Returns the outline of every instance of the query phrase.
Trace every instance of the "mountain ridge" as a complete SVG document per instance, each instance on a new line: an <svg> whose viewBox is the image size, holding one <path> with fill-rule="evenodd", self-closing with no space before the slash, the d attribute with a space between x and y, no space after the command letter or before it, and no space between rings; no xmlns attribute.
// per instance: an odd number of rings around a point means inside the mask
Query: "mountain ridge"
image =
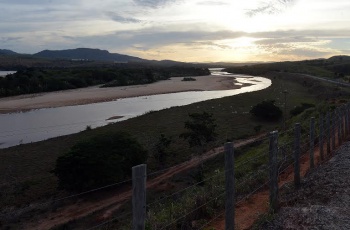
<svg viewBox="0 0 350 230"><path fill-rule="evenodd" d="M33 54L34 57L46 58L51 59L79 59L84 60L101 61L124 62L137 62L148 61L148 60L137 57L116 53L110 53L110 52L106 50L87 48L75 48L77 49L55 50L44 50L37 53Z"/></svg>
<svg viewBox="0 0 350 230"><path fill-rule="evenodd" d="M17 55L19 54L11 50L5 49L0 49L0 55Z"/></svg>

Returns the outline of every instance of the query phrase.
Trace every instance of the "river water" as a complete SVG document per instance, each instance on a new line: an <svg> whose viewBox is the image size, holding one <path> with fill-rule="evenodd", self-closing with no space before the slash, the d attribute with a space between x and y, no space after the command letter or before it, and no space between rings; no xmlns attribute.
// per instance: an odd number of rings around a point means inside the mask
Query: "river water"
<svg viewBox="0 0 350 230"><path fill-rule="evenodd" d="M215 91L203 91L175 93L129 98L119 99L114 101L83 105L33 110L26 112L13 113L0 115L0 148L5 148L21 144L39 141L54 137L75 133L84 130L88 125L93 128L106 125L111 122L115 122L124 120L139 116L149 111L158 111L167 108L186 105L202 101L256 91L264 89L271 85L271 81L265 78L242 75L237 75L221 72L221 69L211 69L213 77L222 75L231 76L239 82L238 84L249 83L253 85L238 89ZM106 120L114 116L123 116L122 118L114 120Z"/></svg>
<svg viewBox="0 0 350 230"><path fill-rule="evenodd" d="M12 74L18 72L16 71L0 71L0 77L5 77L7 75Z"/></svg>

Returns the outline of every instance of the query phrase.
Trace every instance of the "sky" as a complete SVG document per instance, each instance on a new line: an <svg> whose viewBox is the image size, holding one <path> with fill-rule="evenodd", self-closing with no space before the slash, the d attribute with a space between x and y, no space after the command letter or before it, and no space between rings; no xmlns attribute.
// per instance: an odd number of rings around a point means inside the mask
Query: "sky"
<svg viewBox="0 0 350 230"><path fill-rule="evenodd" d="M298 60L321 58L326 58L336 55L350 55L350 0L220 0L216 1L212 0L0 0L0 49L8 49L21 53L35 53L45 49L56 50L78 48L82 47L104 49L114 53L126 54L152 60L162 60L166 59L189 62L252 62Z"/></svg>

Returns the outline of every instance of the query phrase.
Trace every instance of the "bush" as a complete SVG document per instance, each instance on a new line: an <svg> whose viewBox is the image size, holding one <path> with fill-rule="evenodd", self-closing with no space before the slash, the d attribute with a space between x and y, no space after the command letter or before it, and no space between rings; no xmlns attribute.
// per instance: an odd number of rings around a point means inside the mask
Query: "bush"
<svg viewBox="0 0 350 230"><path fill-rule="evenodd" d="M272 100L269 101L264 101L254 106L250 111L251 114L258 118L269 121L274 121L279 120L282 116L282 110L274 104L276 102Z"/></svg>
<svg viewBox="0 0 350 230"><path fill-rule="evenodd" d="M300 114L304 111L309 108L315 107L315 105L307 103L303 103L299 106L296 106L295 108L290 111L290 115L292 116L296 116Z"/></svg>
<svg viewBox="0 0 350 230"><path fill-rule="evenodd" d="M186 121L185 123L185 127L188 131L181 134L180 133L180 138L187 140L191 147L196 146L201 146L206 143L213 141L216 139L217 133L215 132L216 126L215 119L213 118L213 114L205 112L201 113L195 113L189 114L190 120Z"/></svg>
<svg viewBox="0 0 350 230"><path fill-rule="evenodd" d="M196 79L191 77L185 77L181 80L184 81L196 81Z"/></svg>
<svg viewBox="0 0 350 230"><path fill-rule="evenodd" d="M131 175L131 168L134 166L145 162L147 158L147 153L137 141L125 133L104 133L106 134L96 136L88 140L79 143L72 147L70 151L57 159L54 171L59 180L59 186L63 189L80 191L106 185L117 182Z"/></svg>

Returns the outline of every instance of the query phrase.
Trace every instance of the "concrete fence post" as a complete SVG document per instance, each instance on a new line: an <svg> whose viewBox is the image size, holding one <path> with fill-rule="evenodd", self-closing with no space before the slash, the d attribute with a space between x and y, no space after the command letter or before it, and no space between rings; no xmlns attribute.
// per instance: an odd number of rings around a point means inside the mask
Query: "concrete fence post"
<svg viewBox="0 0 350 230"><path fill-rule="evenodd" d="M299 188L300 186L300 148L300 143L301 127L300 123L296 123L295 126L295 131L294 150L294 182L295 188Z"/></svg>
<svg viewBox="0 0 350 230"><path fill-rule="evenodd" d="M314 151L315 135L315 118L313 117L311 117L310 128L310 168L314 168Z"/></svg>
<svg viewBox="0 0 350 230"><path fill-rule="evenodd" d="M345 119L345 137L347 137L349 133L349 129L348 125L349 127L349 122L348 117L349 119L348 114L349 110L348 105L345 105L344 109L345 111L345 115L344 113Z"/></svg>
<svg viewBox="0 0 350 230"><path fill-rule="evenodd" d="M326 141L327 145L327 155L330 154L331 150L330 149L330 116L329 112L327 112L326 119L326 139L327 143Z"/></svg>
<svg viewBox="0 0 350 230"><path fill-rule="evenodd" d="M132 168L132 197L133 217L133 230L145 230L146 208L146 166L147 165L143 164L139 165Z"/></svg>
<svg viewBox="0 0 350 230"><path fill-rule="evenodd" d="M320 133L319 138L319 142L320 156L322 162L324 159L324 122L322 114L320 114L319 123L319 131Z"/></svg>
<svg viewBox="0 0 350 230"><path fill-rule="evenodd" d="M346 108L342 107L341 114L341 129L342 133L341 131L342 136L342 140L345 140L346 135L345 132L345 109Z"/></svg>
<svg viewBox="0 0 350 230"><path fill-rule="evenodd" d="M226 191L225 212L225 230L234 230L234 226L235 220L234 222L235 208L235 188L234 167L234 147L232 142L229 142L224 145L225 157L225 187Z"/></svg>
<svg viewBox="0 0 350 230"><path fill-rule="evenodd" d="M332 150L335 150L336 146L335 143L336 137L335 139L336 131L336 114L334 110L332 113L332 119L331 117L332 121L331 125L332 129L331 128L332 132L331 130L332 145Z"/></svg>
<svg viewBox="0 0 350 230"><path fill-rule="evenodd" d="M337 131L338 141L338 146L342 145L341 144L341 119L340 112L338 109L337 114L337 125L338 133Z"/></svg>
<svg viewBox="0 0 350 230"><path fill-rule="evenodd" d="M270 133L269 156L270 174L270 210L275 213L278 209L278 164L277 160L278 148L278 131L274 131Z"/></svg>
<svg viewBox="0 0 350 230"><path fill-rule="evenodd" d="M348 106L345 106L345 137L349 136L348 135Z"/></svg>

